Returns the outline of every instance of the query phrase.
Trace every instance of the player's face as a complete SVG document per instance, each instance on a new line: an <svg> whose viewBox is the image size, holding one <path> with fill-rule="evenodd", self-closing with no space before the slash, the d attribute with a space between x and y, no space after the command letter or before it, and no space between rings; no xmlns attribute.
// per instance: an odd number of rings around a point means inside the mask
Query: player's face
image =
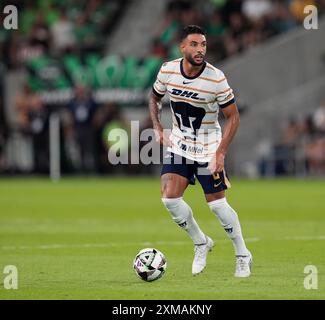
<svg viewBox="0 0 325 320"><path fill-rule="evenodd" d="M190 34L182 41L180 45L180 49L185 59L187 59L191 64L195 66L199 66L203 64L206 53L206 39L204 35L200 34Z"/></svg>

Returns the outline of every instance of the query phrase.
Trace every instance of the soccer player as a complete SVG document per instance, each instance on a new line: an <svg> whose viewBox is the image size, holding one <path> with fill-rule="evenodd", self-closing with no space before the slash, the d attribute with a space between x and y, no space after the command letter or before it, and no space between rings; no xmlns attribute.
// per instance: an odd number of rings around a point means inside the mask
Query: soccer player
<svg viewBox="0 0 325 320"><path fill-rule="evenodd" d="M155 81L149 103L150 114L158 141L168 147L161 174L161 189L162 201L176 223L188 233L194 243L194 258L192 266L192 274L197 275L204 270L208 253L214 246L213 240L202 232L193 215L191 208L182 198L185 190L189 184L194 184L196 176L204 191L206 200L211 210L215 214L234 245L236 258L235 277L248 277L251 273L252 256L245 244L237 214L227 201L225 197L225 190L229 188L230 184L224 169L224 163L227 150L238 128L240 119L233 92L228 83L223 72L205 61L206 48L207 44L204 31L198 26L190 25L183 29L181 37L180 48L183 57L172 61L163 63ZM161 99L168 92L170 100L173 126L169 137L160 123ZM218 120L219 107L226 118L223 135Z"/></svg>

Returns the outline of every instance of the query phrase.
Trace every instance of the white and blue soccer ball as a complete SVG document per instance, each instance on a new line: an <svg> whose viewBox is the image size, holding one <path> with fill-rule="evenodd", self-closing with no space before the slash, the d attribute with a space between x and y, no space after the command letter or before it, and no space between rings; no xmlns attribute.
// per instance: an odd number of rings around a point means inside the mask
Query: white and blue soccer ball
<svg viewBox="0 0 325 320"><path fill-rule="evenodd" d="M156 280L162 277L166 270L167 266L167 262L164 254L160 251L154 248L146 248L139 251L135 258L133 262L133 267L138 277L143 280L149 282Z"/></svg>

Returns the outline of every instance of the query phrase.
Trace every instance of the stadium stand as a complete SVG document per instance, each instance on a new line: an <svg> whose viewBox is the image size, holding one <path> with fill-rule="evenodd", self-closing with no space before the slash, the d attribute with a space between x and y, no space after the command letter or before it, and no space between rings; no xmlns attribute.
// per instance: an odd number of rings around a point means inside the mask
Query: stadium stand
<svg viewBox="0 0 325 320"><path fill-rule="evenodd" d="M3 2L16 5L20 13L20 28L16 31L0 30L0 49L1 60L4 65L4 89L5 93L0 140L3 161L0 160L0 171L15 172L45 172L49 169L36 164L48 162L48 151L45 147L48 133L48 118L52 111L59 110L62 120L62 163L64 172L113 172L106 164L107 142L102 138L110 124L115 122L127 127L126 119L134 106L139 107L144 128L148 126L145 111L148 91L162 62L179 57L178 46L180 29L186 24L200 24L206 28L209 47L207 60L225 69L233 86L238 89L238 103L243 111L246 105L243 121L247 121L247 128L236 140L238 154L230 165L236 174L253 175L282 173L265 164L273 162L265 158L265 145L273 146L282 143L277 134L267 133L267 143L253 152L247 146L253 137L260 129L258 124L251 125L259 117L273 115L281 103L279 96L285 99L287 105L283 120L291 118L300 86L306 92L314 94L312 103L315 109L320 100L322 63L321 36L314 36L308 41L301 31L304 5L316 4L320 16L324 13L325 1L301 0L282 1L274 0L196 0L162 0L157 4L150 0L109 1L99 0L82 1L70 0L24 1L15 0ZM96 150L83 152L82 138L77 140L77 119L69 107L75 102L75 94L80 86L84 87L96 105L96 112L89 112L85 125L92 138L87 143ZM308 53L312 60L302 70L297 67L301 62L295 48L300 48L303 56L311 45L316 49ZM317 142L317 147L304 147L304 155L312 159L321 148ZM322 167L310 160L307 168ZM279 76L287 67L288 71L279 82ZM248 82L252 69L256 76ZM253 110L258 104L259 110L255 116ZM96 155L93 160L86 159L90 154ZM292 175L293 170L281 170ZM275 123L279 124L278 118L274 117ZM266 82L261 87L261 78ZM301 111L303 102L298 102Z"/></svg>
<svg viewBox="0 0 325 320"><path fill-rule="evenodd" d="M304 175L321 176L325 174L325 98L318 108L313 108L311 112L307 115L301 114L294 114L287 122L284 126L281 136L278 142L272 145L268 153L263 155L259 161L259 173L261 176L297 175Z"/></svg>
<svg viewBox="0 0 325 320"><path fill-rule="evenodd" d="M5 163L6 159L5 158L5 149L7 134L7 127L5 119L4 110L3 89L3 75L4 67L2 63L0 61L0 173L6 165Z"/></svg>
<svg viewBox="0 0 325 320"><path fill-rule="evenodd" d="M229 76L234 87L239 89L240 98L249 106L241 123L241 130L235 142L234 148L240 155L240 161L235 160L236 172L240 171L246 175L258 176L254 169L259 158L267 157L272 159L272 145L280 142L284 124L291 118L308 118L320 104L324 95L324 59L325 47L321 39L324 37L324 18L319 21L319 30L306 30L301 27L273 39L261 46L244 54L236 59L231 59L226 62L223 67L225 71ZM305 175L309 173L304 165L306 153L301 151L296 153L299 165L295 171L295 175ZM267 171L269 176L275 174L274 166L270 165Z"/></svg>
<svg viewBox="0 0 325 320"><path fill-rule="evenodd" d="M95 89L104 88L125 88L144 89L149 87L162 61L179 57L178 45L180 31L184 25L192 23L203 25L207 31L209 46L208 61L216 63L245 51L274 36L292 29L301 22L300 7L297 1L273 1L269 0L257 1L248 0L216 1L191 1L183 0L161 1L158 9L163 10L162 3L166 4L165 10L155 31L147 34L139 29L148 29L149 18L144 17L152 7L152 1L131 1L125 15L128 20L122 21L114 37L114 26L121 11L127 7L125 2L93 0L89 2L79 1L63 2L59 0L42 2L27 1L18 8L22 11L21 34L3 32L4 47L8 48L7 65L13 69L25 65L29 73L30 88L37 91L71 89L75 83L81 82ZM131 29L132 34L127 42L121 34ZM147 20L147 25L136 25L132 28L133 24ZM108 35L112 33L112 40L107 41ZM143 19L138 19L141 10ZM319 8L323 10L324 5L320 3ZM302 1L311 4L316 1Z"/></svg>

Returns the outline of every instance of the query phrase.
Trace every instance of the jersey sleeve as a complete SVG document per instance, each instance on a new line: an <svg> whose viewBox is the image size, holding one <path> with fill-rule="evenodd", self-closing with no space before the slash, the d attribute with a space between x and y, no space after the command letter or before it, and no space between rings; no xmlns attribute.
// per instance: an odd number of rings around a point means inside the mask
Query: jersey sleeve
<svg viewBox="0 0 325 320"><path fill-rule="evenodd" d="M163 97L165 94L167 90L166 81L166 76L163 72L163 70L164 64L163 64L158 73L156 80L153 85L153 93L159 97Z"/></svg>
<svg viewBox="0 0 325 320"><path fill-rule="evenodd" d="M235 99L232 88L230 87L224 74L221 71L221 76L220 74L219 79L225 79L217 83L217 85L216 100L220 108L224 108L230 105L231 104L235 103Z"/></svg>

